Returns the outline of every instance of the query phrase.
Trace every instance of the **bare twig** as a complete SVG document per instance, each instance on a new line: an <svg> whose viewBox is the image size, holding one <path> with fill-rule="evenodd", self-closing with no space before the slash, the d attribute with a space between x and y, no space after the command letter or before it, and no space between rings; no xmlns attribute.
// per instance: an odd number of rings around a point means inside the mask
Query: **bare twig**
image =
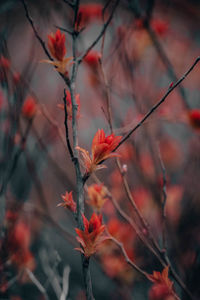
<svg viewBox="0 0 200 300"><path fill-rule="evenodd" d="M59 280L60 279L57 275L54 269L56 269L51 267L50 268L50 263L48 258L49 256L46 250L45 249L41 249L40 253L39 251L40 260L42 264L43 269L47 277L47 281L48 280L45 284L45 288L47 288L48 284L51 283L51 285L57 297L57 299L60 299L62 292L62 291ZM57 263L56 261L56 265L57 267Z"/></svg>
<svg viewBox="0 0 200 300"><path fill-rule="evenodd" d="M65 32L71 35L73 35L73 32L65 28L55 25L56 28L60 29L60 30Z"/></svg>
<svg viewBox="0 0 200 300"><path fill-rule="evenodd" d="M108 235L110 240L111 240L120 248L127 263L135 270L140 274L143 276L147 279L148 279L148 274L135 264L128 256L124 247L122 243L120 242L115 238L107 231L107 235Z"/></svg>
<svg viewBox="0 0 200 300"><path fill-rule="evenodd" d="M159 56L166 68L169 76L172 80L173 81L177 81L178 79L178 78L174 70L173 66L170 61L166 54L164 49L162 45L159 41L155 33L149 23L144 23L145 27L152 41L154 46L157 51ZM179 91L186 109L190 109L189 104L187 101L187 100L184 88L180 85L178 88Z"/></svg>
<svg viewBox="0 0 200 300"><path fill-rule="evenodd" d="M166 227L165 229L166 223L166 207L167 195L166 186L167 182L166 177L166 171L163 160L162 159L161 153L159 147L158 150L158 155L162 172L162 201L161 205L162 209L162 234L163 244L163 248L166 252L167 248L166 241Z"/></svg>
<svg viewBox="0 0 200 300"><path fill-rule="evenodd" d="M184 75L176 82L174 84L172 87L170 87L163 97L151 108L138 124L127 133L118 145L113 151L113 152L117 150L120 146L121 145L137 130L159 106L165 101L168 96L181 82L185 80L185 79L191 72L198 63L200 61L200 57L198 57L192 65Z"/></svg>
<svg viewBox="0 0 200 300"><path fill-rule="evenodd" d="M7 186L9 182L9 181L14 173L16 167L19 159L25 148L25 146L30 130L32 125L33 119L29 120L28 121L27 126L25 130L25 133L21 135L21 139L19 143L19 147L15 154L14 153L13 161L12 159L9 169L8 167L7 175L4 179L0 190L0 195L2 195L6 190Z"/></svg>
<svg viewBox="0 0 200 300"><path fill-rule="evenodd" d="M144 277L149 280L149 278L148 273L144 271L139 267L129 258L125 249L122 243L120 242L112 236L110 235L108 231L107 232L107 233L109 237L109 239L113 241L121 250L124 257L127 263L135 270ZM180 300L180 299L177 294L173 291L172 293L176 300Z"/></svg>
<svg viewBox="0 0 200 300"><path fill-rule="evenodd" d="M38 289L43 295L46 300L50 299L49 298L45 289L42 285L38 280L34 274L27 268L25 270L31 280L35 285Z"/></svg>
<svg viewBox="0 0 200 300"><path fill-rule="evenodd" d="M70 268L69 266L65 266L63 273L63 288L62 293L60 299L61 300L66 300L67 298L67 297L69 290L69 280Z"/></svg>
<svg viewBox="0 0 200 300"><path fill-rule="evenodd" d="M78 59L78 63L80 64L85 57L90 51L99 41L103 36L105 32L113 17L115 11L120 1L121 0L116 0L115 4L114 5L112 10L108 19L102 28L101 31L97 37L86 50Z"/></svg>
<svg viewBox="0 0 200 300"><path fill-rule="evenodd" d="M31 16L30 15L27 4L26 4L25 0L21 0L22 3L25 10L26 16L33 30L36 37L40 43L45 53L52 62L53 60L53 59L50 54L49 51L48 51L45 43L40 36L37 31L33 20Z"/></svg>
<svg viewBox="0 0 200 300"><path fill-rule="evenodd" d="M107 105L108 121L111 132L113 132L112 120L111 107L111 101L110 96L109 87L106 75L103 67L103 66L101 58L99 61L100 65L100 69L102 74L103 81L105 92Z"/></svg>
<svg viewBox="0 0 200 300"><path fill-rule="evenodd" d="M26 17L32 28L35 35L42 47L45 53L50 60L53 61L53 59L50 54L48 50L47 49L46 45L42 38L40 36L37 30L36 29L34 22L30 15L27 4L26 4L25 0L20 0L22 3L25 10L26 16ZM66 84L68 87L69 85L69 78L61 73L58 72L59 74L62 78Z"/></svg>
<svg viewBox="0 0 200 300"><path fill-rule="evenodd" d="M71 7L74 8L75 4L74 3L69 1L70 0L63 0L63 2L67 4Z"/></svg>
<svg viewBox="0 0 200 300"><path fill-rule="evenodd" d="M118 158L116 159L118 168L120 172L125 190L125 191L130 202L131 203L135 213L138 218L138 219L141 224L144 230L145 229L147 231L148 237L159 252L161 252L161 250L159 246L152 233L151 232L149 224L146 221L143 217L138 208L132 196L127 180L124 173L123 172L121 164L119 159Z"/></svg>
<svg viewBox="0 0 200 300"><path fill-rule="evenodd" d="M94 296L93 295L92 285L91 280L91 276L89 266L89 262L90 262L89 258L86 258L83 254L81 255L82 259L82 263L83 275L85 288L86 292L86 296L87 300L95 300Z"/></svg>
<svg viewBox="0 0 200 300"><path fill-rule="evenodd" d="M67 110L66 97L66 91L64 88L64 95L63 99L64 105L65 119L64 124L65 124L66 140L68 148L72 161L74 160L74 156L73 152L69 138L68 123L68 114Z"/></svg>
<svg viewBox="0 0 200 300"><path fill-rule="evenodd" d="M67 148L66 144L65 139L62 132L60 128L55 120L55 119L52 118L49 112L44 104L43 103L40 107L41 112L42 114L46 119L57 131L61 141L64 147Z"/></svg>

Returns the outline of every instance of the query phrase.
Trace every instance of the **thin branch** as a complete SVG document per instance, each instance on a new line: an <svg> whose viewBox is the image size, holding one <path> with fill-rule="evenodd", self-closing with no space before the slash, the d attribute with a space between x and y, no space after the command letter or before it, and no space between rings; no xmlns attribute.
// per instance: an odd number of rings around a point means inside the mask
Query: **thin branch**
<svg viewBox="0 0 200 300"><path fill-rule="evenodd" d="M63 273L63 288L62 293L60 299L61 300L66 300L67 298L67 297L69 290L69 280L70 268L69 266L65 266Z"/></svg>
<svg viewBox="0 0 200 300"><path fill-rule="evenodd" d="M73 35L73 32L65 28L55 25L56 28L61 30L62 31L63 31L69 34L69 35Z"/></svg>
<svg viewBox="0 0 200 300"><path fill-rule="evenodd" d="M111 99L110 94L109 87L106 75L103 67L102 60L100 59L99 61L100 65L100 69L102 74L104 87L105 91L107 107L108 119L109 126L112 134L113 131L112 121L111 106Z"/></svg>
<svg viewBox="0 0 200 300"><path fill-rule="evenodd" d="M109 236L109 240L111 240L120 248L127 263L135 270L140 274L145 277L145 278L149 280L148 278L148 274L139 267L134 263L133 262L128 256L124 247L122 243L120 242L115 238L107 231L107 235Z"/></svg>
<svg viewBox="0 0 200 300"><path fill-rule="evenodd" d="M116 0L116 1L113 8L111 13L108 19L104 25L101 31L97 37L86 50L78 59L78 63L80 64L85 57L90 51L99 41L103 36L105 32L113 17L115 11L120 1L121 0Z"/></svg>
<svg viewBox="0 0 200 300"><path fill-rule="evenodd" d="M73 158L76 174L76 179L77 201L77 216L78 228L84 230L83 220L82 219L82 215L84 212L84 183L80 167L80 163L78 157L78 152L77 148L78 144L78 137L77 114L77 104L75 98L75 90L76 78L78 69L77 56L76 52L77 50L77 40L76 23L77 19L80 0L76 0L76 3L74 9L74 19L73 23L74 33L72 36L72 51L73 55L74 63L72 67L72 71L71 78L69 84L69 90L71 95L72 107L72 123L73 145L74 160ZM93 295L91 278L89 264L89 259L87 259L81 254L82 264L83 276L86 293L87 300L95 300Z"/></svg>
<svg viewBox="0 0 200 300"><path fill-rule="evenodd" d="M43 270L47 277L47 281L45 283L46 290L49 284L50 283L57 297L57 299L60 299L62 293L62 289L60 285L60 279L56 273L55 270L57 266L58 262L56 259L55 266L52 267L50 266L49 255L45 249L41 249L39 253L40 259L42 266Z"/></svg>
<svg viewBox="0 0 200 300"><path fill-rule="evenodd" d="M32 272L27 268L25 270L31 280L35 285L38 289L43 295L46 300L50 299L49 298L45 289Z"/></svg>
<svg viewBox="0 0 200 300"><path fill-rule="evenodd" d="M136 223L132 220L132 218L127 215L121 208L116 200L111 194L107 188L107 192L106 192L110 198L113 204L119 213L122 217L123 218L129 223L136 233L138 237L149 250L152 254L153 253L158 260L164 268L166 266L165 262L162 259L152 246L148 241L144 235L144 234L140 229Z"/></svg>
<svg viewBox="0 0 200 300"><path fill-rule="evenodd" d="M107 230L107 234L109 235L109 239L113 241L121 250L126 261L130 266L140 274L145 277L145 278L149 280L149 278L148 273L147 273L144 271L139 267L131 260L130 259L128 256L124 247L123 244L109 234ZM173 296L174 296L176 300L180 300L180 299L177 294L173 291Z"/></svg>
<svg viewBox="0 0 200 300"><path fill-rule="evenodd" d="M53 59L48 51L45 43L42 39L38 33L34 24L34 22L31 16L30 15L27 4L26 4L25 0L20 0L22 3L25 10L26 16L33 30L36 37L40 43L45 53L52 62L53 60Z"/></svg>
<svg viewBox="0 0 200 300"><path fill-rule="evenodd" d="M89 258L86 258L83 254L81 255L82 259L82 263L83 275L85 287L86 292L86 296L87 300L95 300L94 296L93 295L91 279L91 276L89 266L89 262L90 262Z"/></svg>
<svg viewBox="0 0 200 300"><path fill-rule="evenodd" d="M20 157L23 152L25 148L26 142L28 138L29 133L33 122L33 118L29 120L27 126L25 130L25 133L21 135L21 139L19 143L19 147L14 155L14 157L9 168L8 167L7 175L4 179L0 190L0 195L2 195L5 191L9 182L13 175Z"/></svg>
<svg viewBox="0 0 200 300"><path fill-rule="evenodd" d="M26 4L25 0L20 0L22 3L25 10L26 15L27 19L29 22L32 28L35 35L42 47L44 51L48 58L52 61L54 61L49 52L47 49L46 45L42 38L40 36L37 30L36 29L34 22L30 15L27 4ZM62 78L66 84L68 87L69 85L69 78L63 74L59 72L58 72L59 74Z"/></svg>
<svg viewBox="0 0 200 300"><path fill-rule="evenodd" d="M116 159L118 168L120 172L125 190L125 191L130 202L133 208L135 213L139 220L139 221L144 229L147 231L148 237L152 243L159 252L162 252L150 229L150 227L149 225L143 217L138 208L132 196L127 180L123 171L122 168L121 164L119 159L118 158Z"/></svg>
<svg viewBox="0 0 200 300"><path fill-rule="evenodd" d="M66 97L66 91L64 88L64 95L63 99L64 105L65 119L64 124L65 124L66 140L68 148L72 161L74 160L74 156L73 152L69 138L68 122L68 114L67 110Z"/></svg>
<svg viewBox="0 0 200 300"><path fill-rule="evenodd" d="M73 185L73 181L68 177L63 169L58 165L57 161L56 161L50 156L49 151L47 148L47 146L42 137L40 137L36 129L37 128L32 127L32 129L33 133L37 140L38 144L37 144L43 152L45 154L45 158L51 166L52 167L54 171L53 173L58 180L65 186L66 186L66 179L70 184L72 187ZM67 147L64 136L62 134L62 139L59 134L59 137L62 143L63 141L66 149L67 149ZM54 126L53 124L50 125ZM58 131L58 128L57 129Z"/></svg>
<svg viewBox="0 0 200 300"><path fill-rule="evenodd" d="M159 147L158 149L158 155L162 172L162 201L161 205L162 213L162 234L163 244L163 248L166 252L167 249L166 238L166 207L167 195L166 186L167 182L166 177L166 171L164 163L162 159L161 153Z"/></svg>
<svg viewBox="0 0 200 300"><path fill-rule="evenodd" d="M159 56L166 68L169 76L173 81L177 81L178 79L173 67L173 66L170 61L166 54L164 49L162 45L159 41L155 33L149 23L146 23L144 24L147 31ZM186 97L184 88L180 85L178 88L178 89L183 100L184 106L185 104L186 109L190 109L189 104Z"/></svg>
<svg viewBox="0 0 200 300"><path fill-rule="evenodd" d="M198 57L192 65L184 75L171 87L168 90L162 98L151 108L138 124L132 129L128 132L118 145L113 151L113 152L117 150L120 146L121 145L137 130L146 120L166 99L171 93L181 82L185 80L185 79L191 72L198 63L200 61L200 57Z"/></svg>
<svg viewBox="0 0 200 300"><path fill-rule="evenodd" d="M72 8L74 9L75 4L71 2L68 0L63 0L63 2L67 4Z"/></svg>
<svg viewBox="0 0 200 300"><path fill-rule="evenodd" d="M152 17L153 12L155 4L155 0L149 0L148 2L147 0L146 14L145 12L146 16L145 20L149 23Z"/></svg>
<svg viewBox="0 0 200 300"><path fill-rule="evenodd" d="M74 11L74 19L73 23L74 33L76 30L75 31L76 25L78 13L80 2L80 0L76 0L75 4L74 5L74 9L73 7Z"/></svg>
<svg viewBox="0 0 200 300"><path fill-rule="evenodd" d="M55 120L55 119L52 118L45 105L43 103L40 107L41 112L42 114L46 119L57 131L60 139L65 148L67 148L66 144L65 139L62 132L60 128Z"/></svg>

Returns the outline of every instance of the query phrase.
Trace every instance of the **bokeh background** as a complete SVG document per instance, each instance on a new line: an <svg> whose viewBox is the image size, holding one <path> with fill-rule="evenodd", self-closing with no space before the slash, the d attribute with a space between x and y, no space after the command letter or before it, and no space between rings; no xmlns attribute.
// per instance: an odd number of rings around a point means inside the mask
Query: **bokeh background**
<svg viewBox="0 0 200 300"><path fill-rule="evenodd" d="M0 246L0 299L23 300L50 299L85 299L80 254L74 249L77 245L75 229L77 225L71 212L57 205L66 191L72 191L76 200L75 171L65 142L64 112L61 108L65 83L53 67L40 61L47 58L28 21L21 1L8 0L0 2L0 182L1 237ZM199 55L200 1L167 0L159 1L129 1L121 0L103 38L95 46L80 66L76 82L76 93L80 95L78 126L79 145L90 152L92 139L97 130L102 128L109 134L107 95L110 95L113 126L115 134L123 136L140 121L149 110L166 92L171 85L185 73ZM200 209L200 104L199 100L200 84L200 68L198 64L185 81L170 94L166 100L118 150L122 166L133 198L140 212L148 222L158 243L162 248L162 217L163 188L166 188L166 247L173 266L195 298L200 299L199 281L200 247L199 223ZM113 201L137 224L137 219L123 185L123 179L117 167L115 159L106 162L107 168L95 173L109 191L102 209L103 219L110 233L123 244L130 258L150 275L154 270L163 271L160 262L139 239L130 223L123 218ZM91 260L91 272L95 299L132 299L141 300L150 299L151 283L127 265L119 248L111 242L106 242ZM27 0L27 6L40 36L47 45L48 35L59 27L71 31L73 22L73 10L64 0L33 1ZM104 19L108 18L115 1L88 2L80 1L82 12L82 31L78 38L77 54L81 55L100 33L104 21L102 11L106 4ZM91 216L93 209L87 202L88 196L87 188L96 182L92 176L88 181L85 192L86 206L86 216ZM67 56L72 56L72 36L63 30L66 37ZM182 300L189 298L171 276L176 291ZM27 100L30 106L23 108ZM71 134L71 124L69 119L70 138ZM101 64L98 59L100 54Z"/></svg>

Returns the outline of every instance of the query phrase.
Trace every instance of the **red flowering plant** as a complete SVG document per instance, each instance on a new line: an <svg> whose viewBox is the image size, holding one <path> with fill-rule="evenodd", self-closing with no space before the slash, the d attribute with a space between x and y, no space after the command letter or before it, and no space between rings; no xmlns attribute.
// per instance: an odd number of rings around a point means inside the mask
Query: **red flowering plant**
<svg viewBox="0 0 200 300"><path fill-rule="evenodd" d="M53 65L54 67L55 65L56 70L62 74L68 75L67 65L68 66L70 66L72 63L73 57L65 57L65 56L67 52L65 44L65 34L62 34L60 30L58 29L55 34L53 33L52 32L49 36L48 34L48 47L50 51L51 54L55 60L56 61L46 60L42 60L42 62L45 62Z"/></svg>
<svg viewBox="0 0 200 300"><path fill-rule="evenodd" d="M91 206L98 212L100 212L104 204L107 200L106 194L107 195L106 191L106 187L102 184L93 184L88 187L88 199L87 203Z"/></svg>
<svg viewBox="0 0 200 300"><path fill-rule="evenodd" d="M9 60L10 59L8 59L2 55L0 57L0 67L4 68L5 70L9 70L11 64Z"/></svg>
<svg viewBox="0 0 200 300"><path fill-rule="evenodd" d="M96 71L97 67L98 69L100 58L101 60L101 53L97 51L93 51L95 50L91 51L84 57L84 62L94 71Z"/></svg>
<svg viewBox="0 0 200 300"><path fill-rule="evenodd" d="M67 190L65 194L66 195L62 195L63 202L58 204L57 206L60 207L68 208L70 210L75 213L76 211L76 204L73 199L72 192L72 191L68 193Z"/></svg>
<svg viewBox="0 0 200 300"><path fill-rule="evenodd" d="M91 173L96 170L100 169L105 168L105 165L98 165L101 164L106 159L118 156L120 156L116 153L112 153L114 149L118 146L122 138L121 136L115 136L115 134L114 133L110 135L106 136L104 131L103 129L99 129L95 135L92 142L92 148L91 153L92 151L91 157L89 153L89 152L84 149L80 147L76 147L82 154L84 162L84 164L86 168L86 173L90 174Z"/></svg>
<svg viewBox="0 0 200 300"><path fill-rule="evenodd" d="M25 118L30 119L34 117L36 113L37 109L37 105L36 102L34 98L29 96L29 97L26 98L23 104L22 109L22 114Z"/></svg>
<svg viewBox="0 0 200 300"><path fill-rule="evenodd" d="M95 253L104 241L108 239L108 237L104 236L103 233L105 229L105 225L102 225L102 215L99 215L99 216L94 213L93 213L89 221L88 221L84 215L82 215L84 227L84 231L77 228L75 229L78 236L77 239L81 246L81 248L76 248L76 251L77 250L84 254L85 257L88 258Z"/></svg>
<svg viewBox="0 0 200 300"><path fill-rule="evenodd" d="M103 15L102 13L103 9L103 8L102 4L98 3L88 3L86 4L81 4L79 8L76 24L76 30L79 31L86 26L96 20L101 20Z"/></svg>
<svg viewBox="0 0 200 300"><path fill-rule="evenodd" d="M103 267L103 276L99 278L103 292L99 295L95 292L96 298L122 298L127 299L143 297L148 294L150 300L172 300L175 296L174 284L179 285L178 292L190 295L197 272L189 281L187 275L192 273L192 265L198 264L199 235L195 234L199 224L199 170L192 176L199 160L199 134L182 134L186 123L198 130L200 126L200 112L195 107L197 98L192 102L193 93L198 96L199 80L197 64L200 58L192 65L191 60L200 49L189 31L191 27L181 23L182 15L178 16L178 22L170 15L173 5L166 10L170 25L163 16L166 6L165 0L161 5L142 5L136 5L136 1L79 2L74 0L58 1L36 1L33 6L31 1L21 0L21 9L25 9L27 36L32 29L36 37L35 48L30 53L24 53L28 47L17 46L17 35L21 43L22 22L25 18L20 18L20 28L11 33L12 25L3 27L0 60L0 104L1 136L0 163L1 169L0 192L2 197L0 224L1 231L0 248L1 253L0 278L6 277L10 289L18 290L15 279L16 272L28 268L31 281L43 295L32 296L38 299L42 297L75 297L81 281L69 284L70 296L66 291L68 277L64 269L67 263L78 270L79 260L71 261L76 254L69 255L70 246L62 249L54 239L54 230L47 230L45 222L51 225L72 244L79 242L78 250L81 254L84 284L87 300L94 299L92 292L92 281L95 289L96 270L92 270L94 280L90 280L89 258L97 253L98 266ZM45 73L46 67L34 68L34 59L38 62L39 51L36 47L40 44L47 58L44 62L51 64L58 74ZM91 138L88 149L81 146L88 141L88 134L94 126L108 126L111 133L107 133L102 129L96 130ZM105 167L107 159L120 155L105 173L97 175L93 172ZM54 264L54 248L62 258L58 268L46 273ZM101 279L107 275L111 277L112 288L106 289L106 280ZM44 223L46 238L34 239L39 231L40 235ZM186 78L194 68L193 77L186 83L187 92L183 90ZM154 270L170 264L162 271L148 275L147 270ZM20 222L14 213L16 206L20 210L19 214L26 222ZM57 105L63 110L59 111L54 107L63 96L64 91L64 105ZM169 113L168 119L158 112L165 102L164 111ZM38 258L49 241L48 255ZM58 204L56 198L67 185L70 190L64 191ZM176 75L185 69L186 73L177 81ZM60 209L54 210L56 205L70 212L64 215ZM38 13L46 13L47 18L33 17ZM8 212L6 223L4 211L11 207L13 212ZM177 149L169 143L177 138ZM48 26L61 28L50 33ZM181 123L181 115L187 116L187 122ZM145 280L150 280L152 285L149 291ZM183 126L181 135L174 126ZM174 283L167 272L173 270ZM198 282L194 297L199 298ZM47 276L48 285L41 286L45 281L44 272ZM49 32L44 41L40 33ZM181 270L185 283L180 277L176 270ZM22 102L26 93L38 97L28 97ZM190 184L182 184L182 175ZM191 3L190 15L196 11ZM35 5L42 5L41 10L35 9ZM80 116L80 97L83 110ZM180 248L183 260L178 257ZM8 242L4 248L6 233ZM0 298L8 298L0 292ZM40 27L45 21L46 29ZM39 105L42 113L37 115ZM192 159L192 165L188 160L189 155ZM189 173L184 170L190 165ZM105 225L101 220L104 213ZM191 65L187 72L185 65ZM30 231L26 224L33 226ZM188 6L184 0L184 10ZM92 215L88 220L85 214ZM162 140L166 136L168 143ZM14 22L14 15L9 22ZM63 276L63 284L59 279Z"/></svg>
<svg viewBox="0 0 200 300"><path fill-rule="evenodd" d="M189 121L191 125L194 129L200 129L200 109L193 109L191 110L190 110L188 115L189 119Z"/></svg>
<svg viewBox="0 0 200 300"><path fill-rule="evenodd" d="M90 85L94 87L98 87L101 82L100 78L101 72L100 65L102 56L100 52L93 50L92 50L84 57L83 61L88 68L89 72L88 76Z"/></svg>
<svg viewBox="0 0 200 300"><path fill-rule="evenodd" d="M168 299L173 300L178 299L177 295L176 297L174 296L173 283L169 278L168 276L169 270L169 266L166 266L161 273L157 271L154 271L152 275L148 275L149 280L153 282L154 283L149 292L149 300L166 300Z"/></svg>
<svg viewBox="0 0 200 300"><path fill-rule="evenodd" d="M28 268L32 271L35 267L35 264L34 257L30 250L31 238L31 234L30 229L25 222L19 220L16 224L14 223L9 230L7 243L8 249L10 256L11 262L19 269L24 268Z"/></svg>

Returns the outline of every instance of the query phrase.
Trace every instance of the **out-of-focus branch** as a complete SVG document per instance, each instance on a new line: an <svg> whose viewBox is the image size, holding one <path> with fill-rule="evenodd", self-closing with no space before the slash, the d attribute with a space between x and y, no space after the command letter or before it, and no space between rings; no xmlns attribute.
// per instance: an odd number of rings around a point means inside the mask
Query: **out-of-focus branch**
<svg viewBox="0 0 200 300"><path fill-rule="evenodd" d="M101 31L97 37L85 51L78 59L78 63L80 64L84 58L90 51L99 41L103 36L113 17L115 11L120 1L121 0L116 0L116 1L111 12L109 17L105 24L103 26L101 30Z"/></svg>
<svg viewBox="0 0 200 300"><path fill-rule="evenodd" d="M46 300L50 299L49 298L45 289L42 285L38 280L34 274L27 268L25 270L27 274L31 280L35 285L38 289L43 295Z"/></svg>
<svg viewBox="0 0 200 300"><path fill-rule="evenodd" d="M41 112L42 114L46 119L57 131L60 139L64 147L67 149L67 148L64 136L63 135L61 129L58 125L56 121L52 118L47 109L45 105L43 103L40 107Z"/></svg>
<svg viewBox="0 0 200 300"><path fill-rule="evenodd" d="M14 156L10 164L7 172L3 181L0 191L0 196L4 193L6 189L9 182L9 181L14 173L15 169L17 165L17 163L21 155L24 150L27 139L32 125L33 119L32 119L30 120L29 120L24 134L21 135L21 139L19 143L19 148L14 155Z"/></svg>
<svg viewBox="0 0 200 300"><path fill-rule="evenodd" d="M162 201L161 205L162 211L162 234L163 244L163 248L166 252L167 249L166 248L167 245L166 244L166 207L167 195L166 186L167 182L166 175L166 171L164 163L162 159L161 152L160 154L160 150L158 147L158 155L162 172Z"/></svg>
<svg viewBox="0 0 200 300"><path fill-rule="evenodd" d="M65 266L63 273L63 288L62 293L60 299L60 300L64 300L68 298L67 297L69 289L69 280L70 268L69 266Z"/></svg>
<svg viewBox="0 0 200 300"><path fill-rule="evenodd" d="M100 64L100 68L102 75L103 83L106 97L107 111L108 117L108 121L111 132L113 132L112 120L111 107L111 99L110 94L109 87L106 75L103 67L102 61L100 58L99 62Z"/></svg>
<svg viewBox="0 0 200 300"><path fill-rule="evenodd" d="M63 0L63 2L67 4L71 7L74 8L75 4L74 3L69 1L70 0Z"/></svg>
<svg viewBox="0 0 200 300"><path fill-rule="evenodd" d="M115 238L107 231L107 234L109 238L109 240L111 240L120 248L127 263L135 270L140 274L146 278L147 280L148 278L148 274L135 264L128 256L124 247L122 243L120 242Z"/></svg>
<svg viewBox="0 0 200 300"><path fill-rule="evenodd" d="M177 81L178 79L178 78L174 70L173 66L170 61L166 54L164 49L162 45L159 41L156 34L153 30L149 23L145 23L144 25L148 33L159 56L166 68L169 76L172 80L173 81ZM179 91L186 109L189 109L190 107L188 102L187 101L187 100L184 88L180 85L178 88Z"/></svg>
<svg viewBox="0 0 200 300"><path fill-rule="evenodd" d="M142 226L147 232L147 240L144 240L144 242L147 246L156 256L159 260L163 266L169 265L172 273L175 279L191 299L193 298L191 293L186 286L182 280L175 271L171 265L171 263L167 254L166 249L162 250L159 246L152 233L148 224L138 209L136 204L131 194L131 192L120 163L120 161L117 157L116 161L118 166L119 171L120 171L125 189L127 196L131 203L133 207L135 213L138 218L138 219ZM199 57L186 73L183 76L176 84L176 87L181 81L181 79L183 80L192 70L194 68L195 64L197 64L200 59L200 57ZM107 101L107 109L109 113L109 118L108 120L110 127L112 133L112 126L110 101ZM163 212L165 215L165 207L166 197L164 199L164 203ZM104 72L103 74L104 83L106 86L107 82L105 80L106 78L104 74ZM109 100L109 91L107 88L106 92L108 93L107 97ZM148 239L152 242L153 247L149 244ZM166 190L164 188L164 196L166 196ZM140 232L138 236L141 238L142 236ZM164 166L165 165L162 165L162 170ZM133 224L137 224L137 220L136 222ZM179 299L177 295L176 299ZM164 261L163 258L163 253L164 255ZM102 66L102 71L103 71L103 67ZM161 100L162 101L163 97Z"/></svg>
<svg viewBox="0 0 200 300"><path fill-rule="evenodd" d="M60 259L60 257L58 262L58 252L55 259L55 262L53 267L50 266L49 255L45 249L41 249L39 253L40 259L42 266L43 270L47 277L47 281L45 282L44 286L47 290L47 288L49 284L50 283L56 295L58 300L60 300L61 295L62 291L60 283L60 277L58 273L57 271L56 273L56 268Z"/></svg>
<svg viewBox="0 0 200 300"><path fill-rule="evenodd" d="M111 240L120 248L125 259L128 264L135 270L140 274L145 277L145 278L149 280L149 278L148 273L147 273L144 271L139 267L131 260L130 259L128 256L124 247L123 244L113 237L107 232L108 235L110 240ZM180 300L180 299L177 294L173 291L173 296L174 296L176 300Z"/></svg>
<svg viewBox="0 0 200 300"><path fill-rule="evenodd" d="M155 48L160 58L167 70L169 77L173 80L171 81L176 81L179 79L178 78L174 70L173 66L168 57L165 51L156 34L152 28L150 22L155 2L156 1L152 0L148 1L148 4L147 9L145 13L143 13L142 9L139 4L137 0L133 0L135 1L130 2L131 7L133 10L136 17L137 18L143 18L144 20L143 25L144 23L144 28L145 28L152 41L153 45ZM179 91L186 109L190 109L185 93L184 88L180 85L178 88Z"/></svg>
<svg viewBox="0 0 200 300"><path fill-rule="evenodd" d="M137 215L138 220L141 224L143 228L144 229L145 229L148 235L148 237L151 241L154 246L161 252L161 250L152 233L149 225L143 217L138 208L132 196L127 180L125 177L125 175L122 169L122 167L119 159L117 158L116 160L118 168L120 172L125 190L125 191L130 202L134 210L136 217Z"/></svg>
<svg viewBox="0 0 200 300"><path fill-rule="evenodd" d="M40 43L45 53L52 62L53 60L53 59L50 54L49 51L48 51L45 43L40 36L37 31L33 20L31 16L30 15L27 4L26 4L25 0L20 0L22 3L26 14L26 18L27 18L33 30L36 37Z"/></svg>
<svg viewBox="0 0 200 300"><path fill-rule="evenodd" d="M69 35L73 35L73 32L67 29L56 25L55 27L61 30L62 31L63 31L69 34Z"/></svg>

